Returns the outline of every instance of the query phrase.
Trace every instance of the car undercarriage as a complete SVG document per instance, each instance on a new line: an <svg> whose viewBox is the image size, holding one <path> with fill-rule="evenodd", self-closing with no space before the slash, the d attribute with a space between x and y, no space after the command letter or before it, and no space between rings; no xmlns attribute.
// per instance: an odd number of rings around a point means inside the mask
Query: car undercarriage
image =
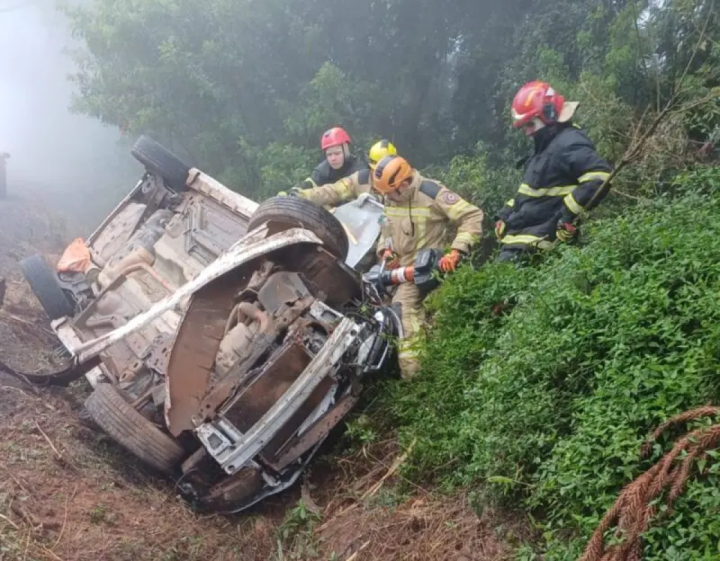
<svg viewBox="0 0 720 561"><path fill-rule="evenodd" d="M84 406L93 423L150 468L177 479L180 491L197 506L214 511L237 512L293 484L330 433L351 410L360 397L366 375L384 369L394 352L393 341L402 331L397 313L385 304L374 283L364 280L361 269L373 252L382 206L366 199L343 205L335 214L300 198L274 198L259 204L233 192L143 136L133 150L148 170L139 183L88 239L69 248L54 271L37 255L21 264L27 278L51 319L53 327L73 359L76 374L83 373L94 388Z"/></svg>

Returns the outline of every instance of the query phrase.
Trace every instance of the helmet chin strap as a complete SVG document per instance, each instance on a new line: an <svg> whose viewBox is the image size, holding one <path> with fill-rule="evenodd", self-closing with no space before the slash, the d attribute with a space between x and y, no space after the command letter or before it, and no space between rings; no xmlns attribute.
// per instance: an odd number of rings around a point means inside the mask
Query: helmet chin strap
<svg viewBox="0 0 720 561"><path fill-rule="evenodd" d="M398 203L402 203L409 202L412 198L414 194L409 184L403 190L395 190L394 201Z"/></svg>
<svg viewBox="0 0 720 561"><path fill-rule="evenodd" d="M547 126L539 117L535 117L528 125L526 129L528 135L532 136ZM532 125L532 128L529 127Z"/></svg>
<svg viewBox="0 0 720 561"><path fill-rule="evenodd" d="M342 148L343 149L344 161L347 161L350 156L350 147L348 143L343 143Z"/></svg>

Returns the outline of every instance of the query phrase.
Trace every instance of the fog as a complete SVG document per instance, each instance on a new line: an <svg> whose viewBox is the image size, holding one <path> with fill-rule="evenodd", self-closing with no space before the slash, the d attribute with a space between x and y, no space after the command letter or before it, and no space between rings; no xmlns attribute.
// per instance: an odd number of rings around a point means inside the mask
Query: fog
<svg viewBox="0 0 720 561"><path fill-rule="evenodd" d="M71 45L71 35L65 17L48 4L36 2L0 13L0 150L10 153L7 170L9 194L16 197L37 197L40 193L44 201L66 214L70 233L77 235L87 234L131 187L141 169L130 156L127 146L133 139L123 139L117 128L104 126L99 121L69 112L74 85L66 78L73 69L72 60L62 51ZM10 6L10 1L4 1L0 6ZM13 0L12 6L18 5L20 0Z"/></svg>

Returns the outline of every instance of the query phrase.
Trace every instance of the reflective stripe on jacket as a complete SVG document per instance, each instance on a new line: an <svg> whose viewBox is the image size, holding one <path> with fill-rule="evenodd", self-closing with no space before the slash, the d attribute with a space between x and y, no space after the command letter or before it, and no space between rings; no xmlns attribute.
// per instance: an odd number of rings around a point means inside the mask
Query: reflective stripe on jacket
<svg viewBox="0 0 720 561"><path fill-rule="evenodd" d="M423 178L416 170L409 188L409 198L407 202L397 203L386 198L383 224L377 250L379 257L386 248L391 249L398 255L402 266L411 265L418 251L425 248L442 248L449 243L452 249L457 249L466 253L479 241L482 233L483 211L436 181ZM456 235L451 239L449 235L449 226L456 226Z"/></svg>
<svg viewBox="0 0 720 561"><path fill-rule="evenodd" d="M559 219L570 220L584 210L592 210L585 207L612 172L612 166L598 154L593 143L583 131L574 125L558 125L557 132L542 149L536 152L527 162L523 182L515 195L496 216L505 222L505 230L500 242L506 246L517 246L536 245L541 248L549 247L556 238L556 229ZM600 203L607 193L607 187L593 202L593 207Z"/></svg>
<svg viewBox="0 0 720 561"><path fill-rule="evenodd" d="M299 191L297 195L323 206L333 206L358 197L363 193L367 193L371 191L371 176L369 168L366 168L338 181L333 183Z"/></svg>

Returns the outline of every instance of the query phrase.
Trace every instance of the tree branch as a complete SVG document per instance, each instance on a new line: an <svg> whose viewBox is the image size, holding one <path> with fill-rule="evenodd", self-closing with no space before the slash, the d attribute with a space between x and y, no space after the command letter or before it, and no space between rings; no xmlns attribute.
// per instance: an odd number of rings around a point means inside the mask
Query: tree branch
<svg viewBox="0 0 720 561"><path fill-rule="evenodd" d="M614 179L624 167L638 158L645 143L654 133L659 125L667 116L675 106L683 93L682 86L693 61L701 46L711 17L714 0L712 0L709 10L699 37L683 73L677 83L670 98L665 106L650 124L644 132L637 137L648 111L649 105L645 110L637 126L634 138L622 158L608 178L606 179L587 204L586 208L591 209L598 197ZM702 100L682 107L676 113L686 111L692 107L697 106Z"/></svg>

